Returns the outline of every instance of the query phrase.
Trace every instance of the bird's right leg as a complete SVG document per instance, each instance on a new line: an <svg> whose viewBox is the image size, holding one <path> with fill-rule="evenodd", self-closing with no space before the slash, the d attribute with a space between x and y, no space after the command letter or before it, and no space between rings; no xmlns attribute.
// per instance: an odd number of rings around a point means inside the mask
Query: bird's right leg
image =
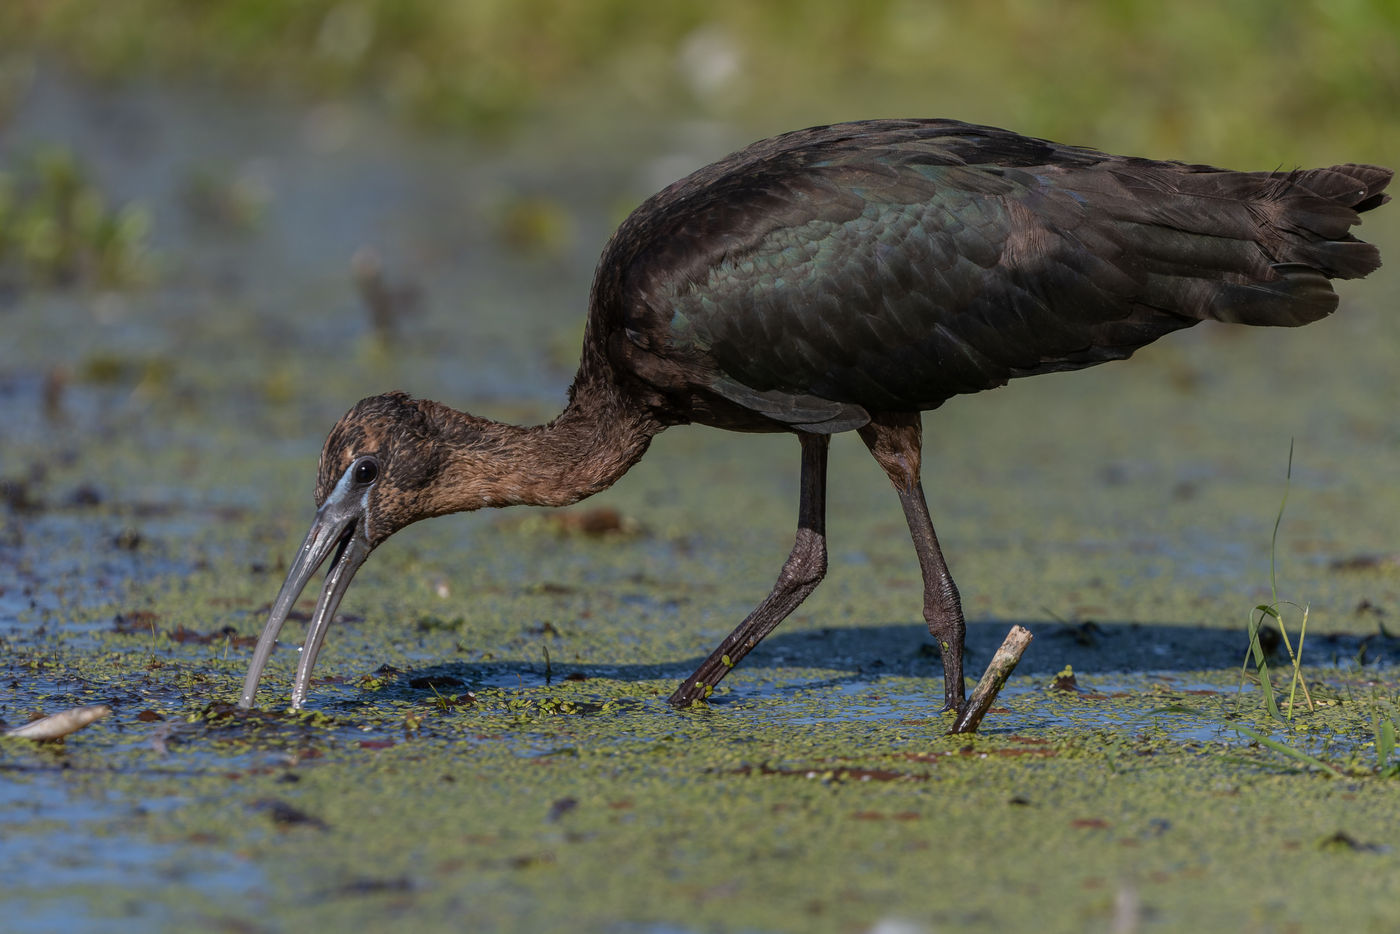
<svg viewBox="0 0 1400 934"><path fill-rule="evenodd" d="M959 593L949 571L931 522L920 480L921 456L921 417L919 413L881 413L859 430L859 434L898 492L921 568L924 586L924 616L930 632L939 644L945 676L945 708L960 712L964 703L963 660L966 627Z"/></svg>
<svg viewBox="0 0 1400 934"><path fill-rule="evenodd" d="M799 434L802 447L802 459L799 525L794 546L770 594L671 695L668 702L679 708L707 698L718 683L740 660L798 606L816 587L826 573L825 510L826 478L829 435Z"/></svg>

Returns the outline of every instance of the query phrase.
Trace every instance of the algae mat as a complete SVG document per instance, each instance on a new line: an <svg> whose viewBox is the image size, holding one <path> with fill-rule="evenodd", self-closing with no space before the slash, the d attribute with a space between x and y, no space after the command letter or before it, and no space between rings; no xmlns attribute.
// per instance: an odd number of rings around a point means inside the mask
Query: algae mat
<svg viewBox="0 0 1400 934"><path fill-rule="evenodd" d="M925 488L970 615L973 672L1015 621L1038 637L978 736L946 738L936 655L918 620L917 570L896 500L855 439L837 438L831 463L831 575L815 596L727 679L708 708L676 713L663 699L766 590L791 541L799 450L792 440L673 429L619 485L562 520L545 511L451 517L406 530L367 563L331 631L306 714L282 714L300 633L288 632L252 715L232 710L254 637L310 515L314 462L324 430L357 397L394 387L520 421L550 417L570 377L591 266L616 214L657 182L745 140L739 131L652 127L624 147L579 129L584 154L559 151L559 123L492 144L405 139L353 108L281 111L150 89L102 94L46 76L12 116L0 153L8 161L41 142L72 147L113 199L147 204L159 274L146 290L11 289L1 310L0 715L12 727L35 713L101 701L115 714L56 745L0 742L0 893L9 930L577 930L613 932L1050 930L1391 930L1400 880L1400 785L1380 767L1378 725L1397 716L1397 611L1397 280L1389 270L1348 286L1334 319L1287 334L1202 328L1161 341L1126 364L1024 382L929 414ZM1292 440L1297 450L1277 555L1280 597L1310 606L1304 656L1313 705L1285 729L1239 676L1249 609L1269 599L1269 545ZM349 257L370 246L409 315L377 336L355 293ZM1383 211L1364 230L1389 256L1400 252L1400 224Z"/></svg>

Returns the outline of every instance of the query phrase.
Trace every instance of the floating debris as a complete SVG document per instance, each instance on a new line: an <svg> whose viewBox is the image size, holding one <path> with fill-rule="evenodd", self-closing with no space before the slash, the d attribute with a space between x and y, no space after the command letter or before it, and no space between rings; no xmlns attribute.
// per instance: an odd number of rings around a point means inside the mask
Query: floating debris
<svg viewBox="0 0 1400 934"><path fill-rule="evenodd" d="M1356 852L1385 853L1392 849L1387 845L1361 841L1344 831L1340 830L1320 841L1318 845L1321 850L1342 850Z"/></svg>
<svg viewBox="0 0 1400 934"><path fill-rule="evenodd" d="M56 740L85 727L111 714L111 708L103 703L74 708L40 718L22 726L6 730L4 735L41 741Z"/></svg>
<svg viewBox="0 0 1400 934"><path fill-rule="evenodd" d="M596 508L561 512L557 518L560 531L581 533L585 535L597 536L614 533L633 534L639 530L638 523L633 519L624 516L616 509L609 507Z"/></svg>
<svg viewBox="0 0 1400 934"><path fill-rule="evenodd" d="M376 336L385 341L391 341L398 333L400 322L420 311L423 297L421 289L414 283L393 284L386 279L382 257L373 247L366 246L359 249L352 258L351 269L353 280L362 302L368 311L371 325Z"/></svg>
<svg viewBox="0 0 1400 934"><path fill-rule="evenodd" d="M1069 694L1073 694L1079 692L1079 679L1074 676L1074 665L1065 665L1050 683L1050 691L1063 691Z"/></svg>
<svg viewBox="0 0 1400 934"><path fill-rule="evenodd" d="M579 535L590 537L630 537L646 535L646 531L637 520L611 507L597 507L584 509L558 510L547 513L505 518L496 521L499 527L517 529L526 532L551 532L560 536Z"/></svg>
<svg viewBox="0 0 1400 934"><path fill-rule="evenodd" d="M565 797L555 801L552 805L546 818L548 822L557 822L565 815L577 808L579 804L578 799L571 797Z"/></svg>
<svg viewBox="0 0 1400 934"><path fill-rule="evenodd" d="M1330 563L1329 568L1334 571L1345 572L1380 570L1392 570L1400 567L1400 553L1392 553L1372 554L1368 553L1335 559Z"/></svg>
<svg viewBox="0 0 1400 934"><path fill-rule="evenodd" d="M279 799L265 799L254 802L253 808L267 813L274 824L280 827L302 826L324 831L329 829L328 825L322 820L287 802Z"/></svg>

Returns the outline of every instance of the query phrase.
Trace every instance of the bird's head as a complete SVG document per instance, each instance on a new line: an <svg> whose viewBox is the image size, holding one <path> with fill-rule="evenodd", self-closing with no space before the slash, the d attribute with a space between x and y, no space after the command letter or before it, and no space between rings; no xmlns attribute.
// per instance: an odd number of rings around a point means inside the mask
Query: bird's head
<svg viewBox="0 0 1400 934"><path fill-rule="evenodd" d="M439 513L432 498L447 457L442 439L445 406L396 392L364 399L339 420L327 438L321 454L315 496L318 511L274 603L251 662L239 706L251 707L260 676L287 616L307 583L327 558L331 560L313 616L309 624L292 693L292 708L299 708L305 697L311 671L331 620L352 579L372 550L401 528L418 519Z"/></svg>
<svg viewBox="0 0 1400 934"><path fill-rule="evenodd" d="M327 437L320 456L315 499L319 512L330 511L347 519L353 514L359 524L357 530L370 550L413 521L440 513L434 507L436 487L446 463L448 447L444 442L444 426L450 423L446 406L426 400L414 399L404 393L395 392L362 399L336 423Z"/></svg>

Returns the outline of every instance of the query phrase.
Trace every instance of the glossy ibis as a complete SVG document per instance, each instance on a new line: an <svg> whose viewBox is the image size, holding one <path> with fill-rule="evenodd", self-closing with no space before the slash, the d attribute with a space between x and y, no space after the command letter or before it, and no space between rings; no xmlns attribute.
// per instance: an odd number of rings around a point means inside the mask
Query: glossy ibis
<svg viewBox="0 0 1400 934"><path fill-rule="evenodd" d="M331 618L362 561L394 532L420 519L489 506L571 504L607 488L642 457L652 437L667 427L694 422L739 431L791 432L802 445L797 539L772 591L669 698L677 706L702 698L815 588L826 572L825 493L829 435L855 429L892 482L905 512L924 580L923 614L942 651L946 707L962 706L964 622L959 595L942 556L920 484L921 414L955 395L999 387L1010 379L1122 359L1166 333L1209 319L1253 325L1298 326L1326 317L1338 304L1329 279L1362 277L1380 265L1376 248L1348 234L1361 213L1385 203L1390 170L1356 163L1306 171L1251 173L1117 156L948 120L882 120L813 128L758 142L686 177L645 201L619 228L603 252L593 283L581 362L561 416L534 428L501 424L397 392L363 399L334 426L321 453L314 522L277 597L250 664L240 703L248 708L283 621L310 577L329 556L332 560L303 647L290 701L299 708Z"/></svg>

